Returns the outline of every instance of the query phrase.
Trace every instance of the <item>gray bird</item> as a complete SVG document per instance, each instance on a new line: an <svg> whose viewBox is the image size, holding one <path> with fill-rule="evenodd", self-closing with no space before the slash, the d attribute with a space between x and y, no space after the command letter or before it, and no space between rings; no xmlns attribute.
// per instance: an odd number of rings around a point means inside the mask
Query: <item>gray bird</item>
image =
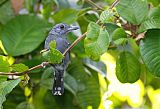
<svg viewBox="0 0 160 109"><path fill-rule="evenodd" d="M68 48L70 44L69 43L67 40L66 35L73 30L76 30L80 28L76 27L73 27L63 23L58 23L60 24L56 24L49 33L49 34L45 41L45 45L44 47L45 49L49 49L49 43L54 40L56 41L56 49L60 51L62 53ZM64 58L60 64L52 64L51 67L52 65L55 71L54 74L54 83L52 91L53 95L62 95L64 92L64 85L63 81L64 82L63 78L64 72L66 69L68 65L70 60L69 53L67 53Z"/></svg>

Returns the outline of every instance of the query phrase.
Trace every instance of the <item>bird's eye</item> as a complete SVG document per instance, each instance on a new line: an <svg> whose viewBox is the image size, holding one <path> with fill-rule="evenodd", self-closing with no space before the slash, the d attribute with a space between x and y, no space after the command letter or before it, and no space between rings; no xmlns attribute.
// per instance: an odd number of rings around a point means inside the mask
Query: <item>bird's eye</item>
<svg viewBox="0 0 160 109"><path fill-rule="evenodd" d="M64 29L64 25L62 25L61 24L60 29Z"/></svg>

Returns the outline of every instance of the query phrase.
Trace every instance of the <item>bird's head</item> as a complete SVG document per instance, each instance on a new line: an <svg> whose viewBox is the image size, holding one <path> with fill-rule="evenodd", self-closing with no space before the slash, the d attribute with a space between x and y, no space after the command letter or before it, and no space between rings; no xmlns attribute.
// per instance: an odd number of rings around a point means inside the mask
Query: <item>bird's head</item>
<svg viewBox="0 0 160 109"><path fill-rule="evenodd" d="M55 34L55 33L59 35L64 36L68 33L74 30L76 30L80 28L76 26L70 26L66 24L62 23L58 23L60 24L56 24L50 32L50 34Z"/></svg>

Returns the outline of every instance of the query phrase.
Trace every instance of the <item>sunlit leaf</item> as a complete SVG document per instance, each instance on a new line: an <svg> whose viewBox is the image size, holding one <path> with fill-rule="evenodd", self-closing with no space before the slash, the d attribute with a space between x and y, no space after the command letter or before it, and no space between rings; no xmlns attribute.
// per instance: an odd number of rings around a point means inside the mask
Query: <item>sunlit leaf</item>
<svg viewBox="0 0 160 109"><path fill-rule="evenodd" d="M25 54L30 52L37 48L44 40L45 38L45 34L47 27L48 29L48 24L43 20L37 17L38 16L25 15L21 15L16 17L7 23L2 29L1 33L0 38L2 41L4 47L7 53L12 56L17 56Z"/></svg>
<svg viewBox="0 0 160 109"><path fill-rule="evenodd" d="M19 64L14 64L11 66L12 70L17 72L21 72L25 71L29 69L29 67L21 63Z"/></svg>
<svg viewBox="0 0 160 109"><path fill-rule="evenodd" d="M111 10L106 10L102 12L100 16L100 20L102 23L106 23L113 22L115 13Z"/></svg>
<svg viewBox="0 0 160 109"><path fill-rule="evenodd" d="M121 17L122 17L126 20L136 25L138 25L143 22L146 18L148 13L148 5L146 0L120 0L119 4L116 6L117 10Z"/></svg>
<svg viewBox="0 0 160 109"><path fill-rule="evenodd" d="M84 44L85 50L88 56L94 60L98 60L100 56L101 55L106 52L109 45L109 35L107 31L105 29L101 28L100 27L98 24L91 22L88 26L86 38L85 37Z"/></svg>
<svg viewBox="0 0 160 109"><path fill-rule="evenodd" d="M116 62L116 74L119 81L123 83L131 83L135 82L139 79L140 75L140 64L136 57L129 52L123 51L125 52L120 53L120 54Z"/></svg>
<svg viewBox="0 0 160 109"><path fill-rule="evenodd" d="M160 44L159 46L160 38L160 30L158 29L151 29L153 30L148 30L146 34L145 35L145 39L141 41L140 45L140 49L141 55L145 64L151 73L156 76L160 77L160 54L159 56L160 52Z"/></svg>
<svg viewBox="0 0 160 109"><path fill-rule="evenodd" d="M0 108L2 108L2 103L6 100L6 96L5 98L6 94L7 94L11 92L16 85L17 87L17 85L20 81L20 79L16 79L18 80L13 80L2 82L0 84Z"/></svg>
<svg viewBox="0 0 160 109"><path fill-rule="evenodd" d="M0 56L0 71L3 72L9 72L11 70L9 66L10 66L9 62L8 62L6 57L1 55Z"/></svg>
<svg viewBox="0 0 160 109"><path fill-rule="evenodd" d="M56 40L52 41L49 43L50 49L55 49L56 47L56 41L54 41Z"/></svg>

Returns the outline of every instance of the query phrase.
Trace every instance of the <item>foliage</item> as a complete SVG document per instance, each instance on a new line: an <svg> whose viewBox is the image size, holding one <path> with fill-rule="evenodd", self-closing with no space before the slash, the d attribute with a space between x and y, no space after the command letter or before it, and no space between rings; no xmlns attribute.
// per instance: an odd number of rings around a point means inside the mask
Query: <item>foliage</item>
<svg viewBox="0 0 160 109"><path fill-rule="evenodd" d="M160 87L159 83L160 71L160 10L160 0L116 0L115 5L113 0L30 0L5 0L1 0L0 3L0 109L8 109L12 108L17 109L50 109L54 107L56 109L107 109L137 107L159 109ZM83 37L70 51L71 62L65 73L64 78L65 93L61 96L53 96L51 92L54 74L53 76L54 69L49 66L40 69L39 66L36 71L34 66L38 65L45 61L53 64L61 62L64 57L63 53L55 49L56 45L55 41L50 42L50 51L43 51L45 38L46 38L48 33L55 24L61 22L74 25L81 27L80 29L68 34L67 39L72 43L79 37L84 33L87 32L85 38ZM15 76L14 73L18 75L20 72L20 76ZM42 55L39 53L42 51Z"/></svg>
<svg viewBox="0 0 160 109"><path fill-rule="evenodd" d="M64 57L60 51L56 50L56 42L55 41L51 41L50 44L50 50L48 51L44 51L42 54L43 58L47 61L51 63L60 63Z"/></svg>

